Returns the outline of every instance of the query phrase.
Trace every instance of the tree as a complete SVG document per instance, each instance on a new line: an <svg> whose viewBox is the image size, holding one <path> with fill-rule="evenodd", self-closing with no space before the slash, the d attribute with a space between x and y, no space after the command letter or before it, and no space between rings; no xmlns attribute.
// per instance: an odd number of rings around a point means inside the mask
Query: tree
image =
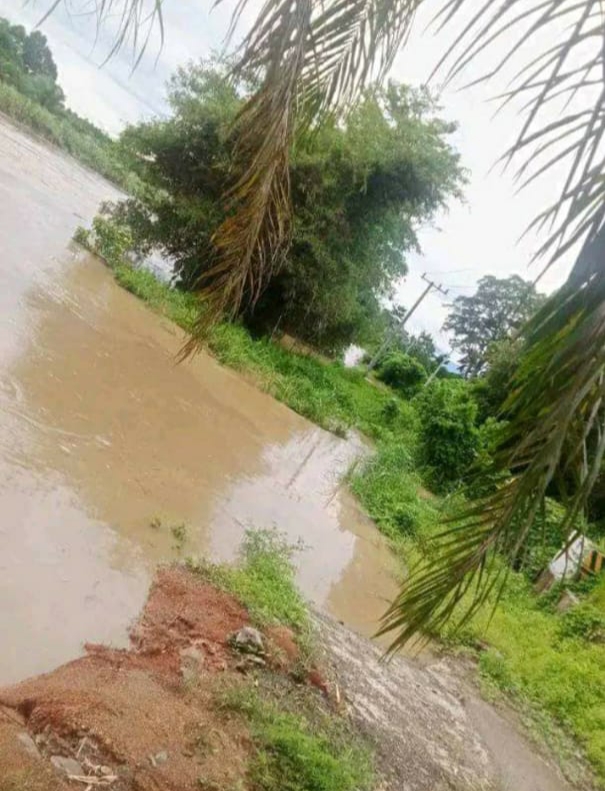
<svg viewBox="0 0 605 791"><path fill-rule="evenodd" d="M475 376L485 370L487 363L486 355L490 345L506 338L521 327L537 310L545 298L536 291L535 286L516 275L502 280L490 275L484 277L479 281L476 293L472 296L457 296L452 305L450 314L443 326L444 330L453 334L452 347L462 353L460 367L465 376Z"/></svg>
<svg viewBox="0 0 605 791"><path fill-rule="evenodd" d="M508 427L494 460L506 480L492 498L477 503L465 523L445 532L428 561L409 576L385 619L384 630L396 630L395 649L420 629L437 630L450 619L467 592L471 599L464 616L470 617L498 584L498 577L484 573L496 551L513 563L523 550L536 514L563 469L577 480L573 491L566 493L562 530L566 535L589 497L605 453L605 206L604 152L605 32L599 0L487 0L478 11L463 0L442 0L435 16L442 27L454 22L455 36L437 66L446 80L455 79L484 56L492 57L484 71L470 75L472 83L506 72L511 78L503 102L521 98L522 124L505 160L517 162L522 186L563 161L568 169L560 190L532 223L549 230L535 256L547 256L547 266L580 243L581 251L564 287L546 302L523 331L524 348L507 405ZM421 0L360 0L356 3L268 0L243 40L237 67L258 75L259 87L238 116L234 131L239 144L240 168L227 193L233 213L216 234L218 285L214 310L230 309L257 291L283 255L290 238L288 164L293 138L316 126L328 115L351 105L371 78L383 78L404 42ZM140 0L125 0L118 42L128 42L139 25ZM152 22L161 16L162 0L155 0L150 18ZM102 4L100 17L116 10L114 2ZM502 46L494 62L493 45ZM235 21L242 17L239 3ZM459 14L470 10L466 21Z"/></svg>
<svg viewBox="0 0 605 791"><path fill-rule="evenodd" d="M26 69L30 74L48 77L52 82L56 82L58 74L56 66L46 38L40 31L34 30L24 39L22 53L23 63Z"/></svg>
<svg viewBox="0 0 605 791"><path fill-rule="evenodd" d="M45 36L39 31L34 31L28 35L22 26L11 25L7 20L0 18L0 79L12 85L29 98L55 112L62 110L65 98L62 90L57 83L57 69Z"/></svg>
<svg viewBox="0 0 605 791"><path fill-rule="evenodd" d="M445 491L453 485L457 484L475 459L479 444L479 433L476 425L477 405L469 391L468 386L461 380L435 380L422 390L416 400L421 423L420 438L420 452L422 463L426 467L433 486L440 491Z"/></svg>
<svg viewBox="0 0 605 791"><path fill-rule="evenodd" d="M360 338L380 315L380 298L389 294L393 281L407 272L406 251L417 248L416 227L452 196L458 195L463 176L456 155L446 140L453 127L436 117L437 107L426 91L414 91L391 82L383 89L370 89L345 124L326 124L292 156L289 169L294 215L291 245L286 260L242 316L248 325L259 332L286 331L324 350L333 352ZM226 216L221 201L223 186L234 165L230 125L242 105L249 85L229 83L215 64L205 63L180 71L170 85L170 102L175 115L168 121L156 121L127 129L121 140L129 152L143 156L142 176L154 189L116 209L116 216L130 222L141 245L160 247L173 261L182 288L194 289L214 263L213 238Z"/></svg>
<svg viewBox="0 0 605 791"><path fill-rule="evenodd" d="M409 398L416 394L428 377L426 370L416 359L399 352L388 354L378 367L378 378L393 388L400 391L404 396Z"/></svg>

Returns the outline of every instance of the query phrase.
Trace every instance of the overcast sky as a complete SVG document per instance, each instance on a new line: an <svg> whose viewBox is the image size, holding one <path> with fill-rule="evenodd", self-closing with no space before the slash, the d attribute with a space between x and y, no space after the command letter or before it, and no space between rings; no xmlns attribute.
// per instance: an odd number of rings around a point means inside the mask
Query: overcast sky
<svg viewBox="0 0 605 791"><path fill-rule="evenodd" d="M427 298L410 322L412 330L428 329L442 348L448 344L440 329L447 312L444 303L461 294L471 294L478 279L487 273L503 277L516 273L530 280L538 274L539 266L527 267L538 240L535 236L516 243L528 222L551 201L558 186L556 173L546 176L531 190L516 194L511 174L492 167L513 139L518 120L512 111L494 115L494 104L490 101L499 86L489 85L462 91L447 87L442 93L443 116L460 124L453 140L470 175L465 204L453 205L447 215L439 217L434 227L421 231L422 256L410 256L410 274L398 289L398 300L409 307L423 287L421 276L424 271L450 290L447 298L437 294ZM59 69L59 79L70 107L114 134L126 123L165 112L164 83L179 64L208 55L222 46L233 4L226 1L210 13L211 0L164 0L165 40L162 50L156 37L133 74L131 53L122 52L101 68L112 36L109 29L95 41L95 24L92 16L58 9L43 26ZM394 65L393 77L418 86L426 81L446 42L444 35L424 32L424 20L420 18L407 46ZM30 27L36 23L51 0L0 0L0 15ZM544 291L560 285L571 264L570 258L550 270L540 284ZM90 0L66 0L73 10L86 9Z"/></svg>

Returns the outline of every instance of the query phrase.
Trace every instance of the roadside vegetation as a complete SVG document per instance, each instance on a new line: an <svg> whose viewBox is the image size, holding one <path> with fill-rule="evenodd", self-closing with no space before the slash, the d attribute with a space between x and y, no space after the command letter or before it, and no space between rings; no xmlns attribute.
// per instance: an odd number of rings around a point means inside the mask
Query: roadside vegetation
<svg viewBox="0 0 605 791"><path fill-rule="evenodd" d="M260 673L237 684L228 683L218 692L216 704L219 710L242 720L249 729L254 748L247 771L246 787L263 791L365 791L376 787L371 748L353 729L346 716L339 715L326 705L317 691L304 686L293 689L269 673ZM299 649L301 668L293 677L306 679L313 661L312 629L306 606L295 584L292 558L298 547L290 546L277 531L252 529L247 531L240 553L240 562L234 566L190 561L189 568L203 579L232 594L245 605L254 623L261 628L285 625L291 629Z"/></svg>

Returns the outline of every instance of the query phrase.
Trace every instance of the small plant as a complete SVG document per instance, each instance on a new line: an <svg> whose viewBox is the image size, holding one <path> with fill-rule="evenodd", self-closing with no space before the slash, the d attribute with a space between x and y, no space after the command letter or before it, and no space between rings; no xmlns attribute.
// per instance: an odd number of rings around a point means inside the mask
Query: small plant
<svg viewBox="0 0 605 791"><path fill-rule="evenodd" d="M308 623L307 607L295 584L295 571L292 560L294 554L302 548L300 544L292 546L282 534L275 530L249 529L246 533L240 549L241 562L239 566L224 566L190 561L190 566L198 573L213 583L230 591L245 604L254 620L261 625L272 623L287 624L300 633L306 632L309 628Z"/></svg>
<svg viewBox="0 0 605 791"><path fill-rule="evenodd" d="M73 235L73 240L80 245L86 249L90 249L91 244L90 239L90 231L86 229L82 226L78 226L75 231Z"/></svg>
<svg viewBox="0 0 605 791"><path fill-rule="evenodd" d="M149 525L152 529L157 530L161 528L162 526L162 522L161 518L157 515L154 515L151 519Z"/></svg>
<svg viewBox="0 0 605 791"><path fill-rule="evenodd" d="M132 234L129 229L101 215L94 217L92 233L94 251L103 258L110 267L114 268L124 263L133 246Z"/></svg>
<svg viewBox="0 0 605 791"><path fill-rule="evenodd" d="M172 534L175 539L175 549L180 551L184 546L186 542L188 533L187 526L183 523L178 523L180 524L174 525L170 528Z"/></svg>

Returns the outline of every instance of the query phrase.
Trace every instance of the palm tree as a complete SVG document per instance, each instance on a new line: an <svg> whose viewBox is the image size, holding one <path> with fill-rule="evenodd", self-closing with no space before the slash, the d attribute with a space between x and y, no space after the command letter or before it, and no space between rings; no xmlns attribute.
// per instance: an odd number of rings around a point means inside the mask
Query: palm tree
<svg viewBox="0 0 605 791"><path fill-rule="evenodd" d="M549 488L560 483L565 505L565 528L571 533L601 467L605 446L605 173L602 144L605 125L605 20L602 0L435 0L435 26L456 30L435 70L445 82L459 78L484 58L490 65L474 83L511 70L512 80L501 102L521 100L521 126L515 142L503 156L506 163L516 163L516 175L524 186L558 164L567 165L561 191L529 226L548 230L537 256L548 266L577 245L582 249L566 283L524 330L525 350L506 405L510 424L494 460L503 480L495 493L477 502L436 540L431 558L414 570L386 615L382 630L395 630L394 648L420 630L436 630L451 617L464 597L467 618L502 584L506 566L495 562L501 555L512 561L522 555L527 536ZM235 71L256 77L260 88L242 109L234 129L236 178L224 196L231 213L215 235L216 263L201 291L213 309L200 323L189 348L199 344L208 315L233 314L256 301L267 281L281 265L290 241L289 153L296 138L311 132L327 115L345 113L370 81L384 78L405 41L417 11L430 0L267 0L237 50ZM142 25L160 21L163 0L97 0L98 21L119 10L122 16L115 49L136 37ZM239 0L232 19L234 29L249 0ZM49 14L62 2L53 0Z"/></svg>

